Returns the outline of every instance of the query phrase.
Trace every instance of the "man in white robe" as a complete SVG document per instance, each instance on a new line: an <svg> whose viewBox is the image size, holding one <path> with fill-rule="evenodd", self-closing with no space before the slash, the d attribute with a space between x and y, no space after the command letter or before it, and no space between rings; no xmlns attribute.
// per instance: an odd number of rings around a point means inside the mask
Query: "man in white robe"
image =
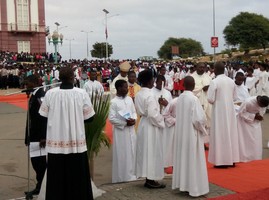
<svg viewBox="0 0 269 200"><path fill-rule="evenodd" d="M97 78L97 72L95 71L91 71L90 74L90 79L84 84L83 89L85 89L91 99L93 93L94 94L102 95L100 94L104 93L104 89L102 84L98 81L96 80Z"/></svg>
<svg viewBox="0 0 269 200"><path fill-rule="evenodd" d="M250 96L250 95L247 88L244 84L245 78L244 74L242 72L238 72L236 75L235 79L236 91L236 98L234 99L236 102L240 102L241 103L245 101L245 99L249 98Z"/></svg>
<svg viewBox="0 0 269 200"><path fill-rule="evenodd" d="M166 83L166 80L164 76L162 75L158 75L156 79L155 85L156 86L152 88L152 91L154 95L156 100L158 101L162 100L162 103L160 107L161 112L162 114L168 104L173 98L172 97L171 92L170 92L166 89L164 87Z"/></svg>
<svg viewBox="0 0 269 200"><path fill-rule="evenodd" d="M142 85L141 90L137 94L135 98L135 105L137 113L141 118L139 125L138 124L137 138L136 177L146 177L146 181L144 186L150 188L163 188L166 186L155 181L163 179L164 175L163 153L162 148L162 135L164 126L165 126L163 117L160 113L160 106L158 102L155 98L153 94L151 89L153 86L153 76L151 70L145 70L139 73L138 80Z"/></svg>
<svg viewBox="0 0 269 200"><path fill-rule="evenodd" d="M163 145L164 163L164 167L166 168L170 166L173 166L174 144L175 127L176 117L176 110L177 112L176 106L178 97L177 97L172 100L169 103L163 113L163 115L165 122L165 127L166 131L163 133L167 135L164 135L163 138Z"/></svg>
<svg viewBox="0 0 269 200"><path fill-rule="evenodd" d="M252 68L248 68L247 70L247 74L245 82L245 86L246 86L249 92L250 96L256 96L256 85L258 82L257 76L256 78L253 74L253 72L254 72Z"/></svg>
<svg viewBox="0 0 269 200"><path fill-rule="evenodd" d="M48 118L46 144L46 150L48 154L47 159L47 175L46 196L46 200L60 199L75 199L86 200L93 199L90 180L90 176L85 132L84 121L91 120L95 113L90 99L87 93L82 89L74 87L74 74L71 68L67 67L61 68L59 77L62 82L59 88L53 88L47 92L42 103L39 111L40 115Z"/></svg>
<svg viewBox="0 0 269 200"><path fill-rule="evenodd" d="M260 67L260 71L258 79L259 81L257 85L257 95L267 95L268 97L269 93L268 90L269 90L268 85L268 81L269 75L267 71L266 70L266 66L265 64L261 64Z"/></svg>
<svg viewBox="0 0 269 200"><path fill-rule="evenodd" d="M254 160L258 160L262 159L262 134L261 121L263 120L263 116L269 103L269 98L266 96L254 96L245 100L240 107L239 112L237 116L238 124L239 144L239 148L240 162L246 162Z"/></svg>
<svg viewBox="0 0 269 200"><path fill-rule="evenodd" d="M174 84L173 86L173 79L165 72L167 72L165 66L162 66L160 69L160 75L163 75L165 77L166 81L164 87L166 89L171 92L173 89Z"/></svg>
<svg viewBox="0 0 269 200"><path fill-rule="evenodd" d="M217 167L224 168L224 167L233 166L234 163L239 161L238 135L237 128L236 115L233 101L236 95L235 86L235 82L224 74L224 64L221 62L217 62L214 67L215 67L216 78L211 81L208 91L208 100L212 105L212 114L210 136L210 146L209 150L208 161L213 164Z"/></svg>
<svg viewBox="0 0 269 200"><path fill-rule="evenodd" d="M244 74L242 72L238 72L236 75L235 80L235 85L236 95L234 100L236 113L237 114L239 110L241 103L245 101L245 99L249 98L250 96L248 89L244 84L245 78Z"/></svg>
<svg viewBox="0 0 269 200"><path fill-rule="evenodd" d="M206 65L203 63L201 62L197 64L196 69L196 70L192 75L195 81L195 87L193 91L194 95L198 98L205 112L207 118L207 122L206 124L208 134L210 131L210 127L212 110L212 106L207 100L207 93L209 85L212 79L205 71ZM209 143L209 139L208 136L205 136L204 139L204 144ZM205 148L207 148L206 145Z"/></svg>
<svg viewBox="0 0 269 200"><path fill-rule="evenodd" d="M131 66L128 61L126 61L122 63L119 66L120 70L120 74L117 74L119 75L115 77L110 85L110 93L111 99L115 97L116 96L116 92L115 83L117 80L123 80L128 81L128 72L131 67Z"/></svg>
<svg viewBox="0 0 269 200"><path fill-rule="evenodd" d="M165 77L161 75L158 75L156 79L156 86L152 88L152 91L154 95L156 100L159 102L160 106L161 113L162 115L165 111L169 102L171 102L173 98L172 97L171 92L164 88L166 81ZM168 159L172 157L171 152L171 145L172 147L171 141L173 138L173 132L170 131L170 127L165 126L165 127L163 130L163 142L162 140L163 148L163 152L164 166L165 168L168 167L172 166L172 159Z"/></svg>
<svg viewBox="0 0 269 200"><path fill-rule="evenodd" d="M189 195L195 197L203 195L209 193L209 186L205 156L204 149L204 144L202 135L207 134L205 127L206 123L206 117L198 98L192 93L195 85L193 77L187 76L184 81L185 91L179 96L177 101L176 124L175 132L174 149L174 162L172 184L172 189L179 188L180 191L185 191L189 192Z"/></svg>
<svg viewBox="0 0 269 200"><path fill-rule="evenodd" d="M109 115L109 119L113 126L113 149L112 172L112 183L131 181L136 180L135 171L136 142L135 123L137 117L133 101L131 97L127 96L128 90L128 85L126 81L122 80L117 80L115 86L117 91L117 95L111 101L111 103Z"/></svg>

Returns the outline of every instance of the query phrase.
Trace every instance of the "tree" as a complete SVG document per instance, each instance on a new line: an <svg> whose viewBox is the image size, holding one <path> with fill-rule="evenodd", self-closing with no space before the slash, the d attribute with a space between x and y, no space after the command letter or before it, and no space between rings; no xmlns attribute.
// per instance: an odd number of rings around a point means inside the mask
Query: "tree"
<svg viewBox="0 0 269 200"><path fill-rule="evenodd" d="M106 58L106 43L104 42L100 43L96 42L93 46L93 49L91 51L91 56L97 58ZM112 45L108 44L108 57L110 57L113 53L113 49Z"/></svg>
<svg viewBox="0 0 269 200"><path fill-rule="evenodd" d="M225 28L223 32L226 43L230 45L239 45L241 49L242 48L246 50L250 48L261 48L261 47L265 49L268 44L269 40L269 19L265 18L264 16L253 13L243 12L241 12L241 13L231 19L229 23Z"/></svg>
<svg viewBox="0 0 269 200"><path fill-rule="evenodd" d="M203 48L200 42L194 40L189 38L175 38L169 37L164 43L158 52L157 52L159 57L165 59L172 59L172 54L171 50L172 46L178 46L179 48L179 52L181 57L189 57L198 56L202 54L203 52Z"/></svg>

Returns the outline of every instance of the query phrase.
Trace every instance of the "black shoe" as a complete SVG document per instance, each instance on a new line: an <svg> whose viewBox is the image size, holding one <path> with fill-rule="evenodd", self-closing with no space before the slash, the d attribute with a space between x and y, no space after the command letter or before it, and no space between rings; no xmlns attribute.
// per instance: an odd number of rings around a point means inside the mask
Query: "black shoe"
<svg viewBox="0 0 269 200"><path fill-rule="evenodd" d="M230 165L227 167L232 167L232 168L236 167L235 163L232 164L234 165Z"/></svg>
<svg viewBox="0 0 269 200"><path fill-rule="evenodd" d="M214 168L223 169L227 169L229 167L226 165L220 165L216 166L215 164Z"/></svg>
<svg viewBox="0 0 269 200"><path fill-rule="evenodd" d="M40 190L36 188L33 190L28 192L28 191L23 192L26 194L24 195L30 195L28 194L34 195L38 195L40 192Z"/></svg>
<svg viewBox="0 0 269 200"><path fill-rule="evenodd" d="M152 189L157 189L164 188L167 186L165 184L161 184L156 181L150 180L151 181L146 181L144 185L144 187L145 187Z"/></svg>

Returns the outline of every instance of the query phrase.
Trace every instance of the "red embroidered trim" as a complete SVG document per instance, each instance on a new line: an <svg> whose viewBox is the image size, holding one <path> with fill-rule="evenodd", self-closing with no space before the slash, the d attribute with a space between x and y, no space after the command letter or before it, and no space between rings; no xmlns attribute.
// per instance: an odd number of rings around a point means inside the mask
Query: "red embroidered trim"
<svg viewBox="0 0 269 200"><path fill-rule="evenodd" d="M85 140L77 141L76 140L70 141L59 141L47 140L47 146L51 147L62 148L78 147L81 147L86 145L86 141Z"/></svg>

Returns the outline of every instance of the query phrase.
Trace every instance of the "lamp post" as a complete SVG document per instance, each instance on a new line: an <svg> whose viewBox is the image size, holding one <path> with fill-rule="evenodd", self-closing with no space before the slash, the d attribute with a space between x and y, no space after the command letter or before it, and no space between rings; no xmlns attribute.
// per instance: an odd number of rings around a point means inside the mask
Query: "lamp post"
<svg viewBox="0 0 269 200"><path fill-rule="evenodd" d="M109 12L105 9L103 9L103 12L105 12L105 29L106 43L106 54L105 61L107 61L108 55L108 42L107 41L108 37L107 22L107 15Z"/></svg>
<svg viewBox="0 0 269 200"><path fill-rule="evenodd" d="M87 49L86 47L87 53L87 61L89 58L89 49L88 38L88 34L94 31L89 31L89 32L82 30L80 31L86 33L87 39Z"/></svg>
<svg viewBox="0 0 269 200"><path fill-rule="evenodd" d="M48 41L49 45L51 43L53 43L54 47L54 60L56 64L58 61L57 51L57 47L60 43L62 46L63 40L63 35L61 34L59 34L58 30L58 26L61 25L57 22L55 22L55 23L57 27L55 31L54 31L52 35L50 33L48 36Z"/></svg>
<svg viewBox="0 0 269 200"><path fill-rule="evenodd" d="M71 42L72 40L73 42L74 38L70 39L65 39L69 41L69 49L70 61L72 59L72 55Z"/></svg>

